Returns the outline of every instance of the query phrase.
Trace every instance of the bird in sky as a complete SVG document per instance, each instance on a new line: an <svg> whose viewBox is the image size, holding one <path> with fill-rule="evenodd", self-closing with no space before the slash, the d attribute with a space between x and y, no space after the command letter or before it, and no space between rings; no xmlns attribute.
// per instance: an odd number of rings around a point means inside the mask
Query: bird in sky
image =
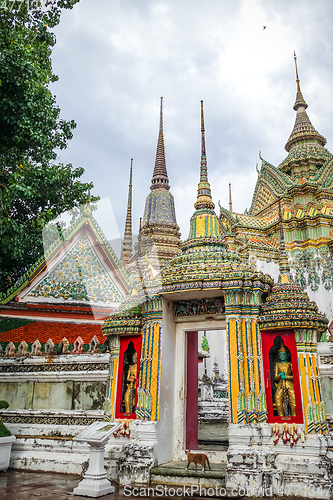
<svg viewBox="0 0 333 500"><path fill-rule="evenodd" d="M267 29L266 28L266 26L263 26L263 30Z"/></svg>

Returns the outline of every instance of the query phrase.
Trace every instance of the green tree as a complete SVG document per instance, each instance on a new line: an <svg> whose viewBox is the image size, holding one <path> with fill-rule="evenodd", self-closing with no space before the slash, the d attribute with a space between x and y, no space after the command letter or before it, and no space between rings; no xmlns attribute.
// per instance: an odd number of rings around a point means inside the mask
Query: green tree
<svg viewBox="0 0 333 500"><path fill-rule="evenodd" d="M49 84L59 79L52 71L51 54L56 41L51 29L59 23L62 9L70 9L80 0L45 0L41 2L29 0L11 2L0 0L0 56L0 252L0 292L5 290L14 283L35 261L43 253L42 230L45 225L64 211L72 209L86 202L89 190L93 187L93 183L82 183L80 178L84 172L83 168L74 168L71 164L65 165L58 162L58 151L66 148L76 125L74 121L65 121L60 118L60 110L49 88ZM99 199L93 197L92 201Z"/></svg>

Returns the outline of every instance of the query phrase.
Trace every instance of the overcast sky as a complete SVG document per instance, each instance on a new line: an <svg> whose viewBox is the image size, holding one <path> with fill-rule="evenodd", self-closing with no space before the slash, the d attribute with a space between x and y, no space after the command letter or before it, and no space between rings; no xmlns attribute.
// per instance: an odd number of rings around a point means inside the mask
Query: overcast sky
<svg viewBox="0 0 333 500"><path fill-rule="evenodd" d="M81 0L72 10L64 13L60 24L56 29L57 42L53 54L53 67L60 80L50 88L56 95L64 119L75 119L77 127L67 150L61 153L61 161L85 168L84 180L94 182L93 194L111 200L103 202L103 207L112 207L122 235L126 211L130 161L133 156L133 231L136 232L148 193L154 165L158 132L160 95L164 97L164 125L166 160L171 189L175 198L177 219L184 239L188 236L189 220L194 210L200 163L200 99L204 100L208 175L217 212L219 199L223 206L228 206L228 182L232 183L233 208L240 213L250 206L257 175L255 167L259 150L267 161L277 166L287 156L284 147L295 121L294 103L296 90L293 51L296 50L302 92L309 106L308 114L315 128L327 138L329 150L333 151L333 38L332 34L333 0ZM117 237L111 222L103 221L103 229L109 238Z"/></svg>

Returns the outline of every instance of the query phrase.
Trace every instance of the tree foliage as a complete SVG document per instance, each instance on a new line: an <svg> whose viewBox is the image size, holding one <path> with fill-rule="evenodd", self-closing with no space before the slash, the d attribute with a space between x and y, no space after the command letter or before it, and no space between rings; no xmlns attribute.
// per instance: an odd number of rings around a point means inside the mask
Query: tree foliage
<svg viewBox="0 0 333 500"><path fill-rule="evenodd" d="M67 121L60 118L60 110L49 88L50 83L54 82L59 78L52 72L51 53L56 41L51 29L59 23L62 9L70 9L80 0L54 0L11 2L7 1L4 8L0 9L0 245L0 292L4 290L14 283L43 252L41 232L46 224L63 212L86 202L89 189L93 187L92 183L84 183L79 180L85 170L60 163L58 159L59 150L65 149L76 125L74 121Z"/></svg>

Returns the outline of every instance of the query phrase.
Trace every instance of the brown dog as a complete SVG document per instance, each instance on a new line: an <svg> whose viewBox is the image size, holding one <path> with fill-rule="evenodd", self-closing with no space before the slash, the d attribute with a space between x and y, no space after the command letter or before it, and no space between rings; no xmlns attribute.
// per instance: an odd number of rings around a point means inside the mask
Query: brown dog
<svg viewBox="0 0 333 500"><path fill-rule="evenodd" d="M194 463L197 470L197 464L201 464L202 466L205 471L206 461L210 470L212 470L211 469L207 455L200 453L195 454L190 452L191 451L187 450L185 452L188 458L188 462L187 469L189 468L190 463Z"/></svg>

